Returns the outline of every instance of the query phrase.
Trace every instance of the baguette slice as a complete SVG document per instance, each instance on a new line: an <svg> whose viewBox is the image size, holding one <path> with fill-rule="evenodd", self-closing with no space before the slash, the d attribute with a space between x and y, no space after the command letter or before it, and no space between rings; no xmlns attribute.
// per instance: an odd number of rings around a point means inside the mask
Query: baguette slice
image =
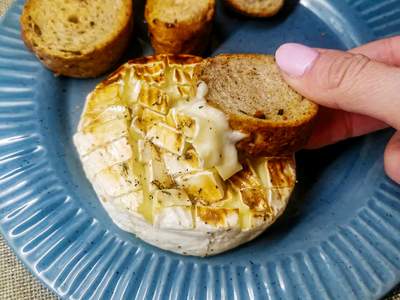
<svg viewBox="0 0 400 300"><path fill-rule="evenodd" d="M36 54L43 64L57 74L74 77L95 77L107 71L116 63L127 47L133 24L132 0L92 0L88 1L76 0L54 0L50 1L42 0L28 0L25 4L21 18L22 37L27 47Z"/></svg>
<svg viewBox="0 0 400 300"><path fill-rule="evenodd" d="M198 79L204 81L208 87L207 101L212 105L216 106L227 114L231 128L246 133L248 136L236 145L238 149L252 156L269 156L290 154L302 148L309 137L312 127L312 122L318 111L318 106L291 89L281 76L273 56L253 54L226 54L204 60L196 69Z"/></svg>
<svg viewBox="0 0 400 300"><path fill-rule="evenodd" d="M176 54L182 53L193 54L202 54L208 46L212 26L212 22L215 12L215 0L147 0L145 10L145 17L148 25L152 46L157 54L161 53Z"/></svg>
<svg viewBox="0 0 400 300"><path fill-rule="evenodd" d="M235 10L245 15L253 17L269 17L274 15L278 13L278 12L282 7L284 3L284 0L226 0L227 3Z"/></svg>

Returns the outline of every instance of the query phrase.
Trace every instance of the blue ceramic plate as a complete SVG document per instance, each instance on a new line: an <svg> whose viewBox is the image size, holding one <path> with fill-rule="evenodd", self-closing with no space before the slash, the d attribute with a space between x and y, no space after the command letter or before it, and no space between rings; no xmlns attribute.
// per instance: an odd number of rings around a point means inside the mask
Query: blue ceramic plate
<svg viewBox="0 0 400 300"><path fill-rule="evenodd" d="M157 249L118 229L103 210L83 172L71 140L86 96L99 80L75 80L55 77L41 66L20 40L18 21L24 1L18 0L2 20L0 30L0 230L19 257L36 276L63 298L80 299L366 299L377 299L390 290L400 279L400 188L385 176L382 161L383 147L392 132L381 132L318 151L299 153L298 158L299 183L286 214L271 229L254 241L219 256L207 258L184 257ZM241 17L219 6L212 46L213 52L251 52L272 53L284 41L299 41L315 46L346 49L373 39L395 34L400 31L400 0L377 1L373 0L341 1L305 0L288 1L283 11L276 17L266 20L255 20ZM138 16L136 30L138 34L129 53L136 56L149 53L143 24ZM141 15L142 5L137 2L137 14Z"/></svg>

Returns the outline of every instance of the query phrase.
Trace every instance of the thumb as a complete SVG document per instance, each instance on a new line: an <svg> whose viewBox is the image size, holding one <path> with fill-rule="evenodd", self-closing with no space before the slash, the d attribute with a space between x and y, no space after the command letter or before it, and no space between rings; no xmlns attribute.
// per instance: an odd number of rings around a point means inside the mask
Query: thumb
<svg viewBox="0 0 400 300"><path fill-rule="evenodd" d="M386 173L395 181L400 184L400 131L397 131L391 139L388 144L385 151L384 158L384 162Z"/></svg>
<svg viewBox="0 0 400 300"><path fill-rule="evenodd" d="M380 120L400 130L400 69L371 60L364 55L332 50L318 50L298 44L284 44L276 51L276 61L282 72L284 79L298 92L311 100L328 107L366 115Z"/></svg>

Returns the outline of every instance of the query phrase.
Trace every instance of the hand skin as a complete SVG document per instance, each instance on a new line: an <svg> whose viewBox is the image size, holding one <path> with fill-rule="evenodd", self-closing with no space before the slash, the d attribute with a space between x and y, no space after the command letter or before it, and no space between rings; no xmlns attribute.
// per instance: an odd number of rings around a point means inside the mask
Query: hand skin
<svg viewBox="0 0 400 300"><path fill-rule="evenodd" d="M294 89L309 99L321 105L321 109L316 121L315 129L306 147L312 149L322 147L349 138L362 135L391 126L397 130L387 145L384 155L385 172L396 182L400 184L400 35L370 43L346 52L324 49L314 49L298 44L284 44L276 51L276 60L284 78Z"/></svg>

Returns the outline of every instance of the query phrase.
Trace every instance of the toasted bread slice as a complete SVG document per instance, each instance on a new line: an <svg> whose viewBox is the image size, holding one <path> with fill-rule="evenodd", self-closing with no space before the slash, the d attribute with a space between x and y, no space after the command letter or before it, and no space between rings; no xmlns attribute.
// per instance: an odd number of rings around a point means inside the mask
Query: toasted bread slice
<svg viewBox="0 0 400 300"><path fill-rule="evenodd" d="M282 7L284 3L284 0L226 0L227 3L235 10L243 14L254 17L269 17L274 15L278 13L278 12Z"/></svg>
<svg viewBox="0 0 400 300"><path fill-rule="evenodd" d="M282 77L273 56L252 54L234 54L230 55L221 55L204 60L196 69L198 79L204 81L208 87L207 101L211 104L216 106L228 115L230 126L235 130L240 130L249 136L237 143L237 148L250 155L260 155L264 156L289 154L298 150L305 144L311 131L312 121L318 112L318 106L306 99L289 87Z"/></svg>
<svg viewBox="0 0 400 300"><path fill-rule="evenodd" d="M22 37L27 47L31 49L42 62L46 66L57 74L74 77L95 77L109 70L119 59L127 46L132 29L133 23L132 0L126 0L117 1L111 0L93 0L89 1L73 0L68 1L60 0L28 0L25 4L21 18Z"/></svg>
<svg viewBox="0 0 400 300"><path fill-rule="evenodd" d="M148 26L152 45L156 53L164 53L177 54L181 53L196 54L200 54L204 52L207 47L212 26L212 22L215 12L215 0L148 0L145 9L145 16Z"/></svg>

